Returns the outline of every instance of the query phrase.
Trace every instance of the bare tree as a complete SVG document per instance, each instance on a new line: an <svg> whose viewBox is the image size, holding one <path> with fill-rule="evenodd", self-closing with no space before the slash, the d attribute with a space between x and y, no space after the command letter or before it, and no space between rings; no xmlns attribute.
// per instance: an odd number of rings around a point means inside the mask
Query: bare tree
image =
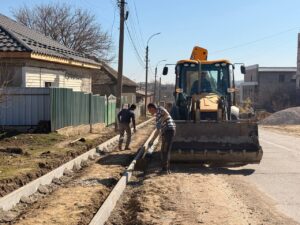
<svg viewBox="0 0 300 225"><path fill-rule="evenodd" d="M17 21L32 29L36 30L70 48L81 53L96 57L105 62L111 62L114 57L111 53L113 47L111 38L108 33L103 31L100 24L96 22L95 16L88 11L79 8L77 9L68 4L52 3L47 4L41 4L31 8L24 6L17 9L13 10L13 14Z"/></svg>

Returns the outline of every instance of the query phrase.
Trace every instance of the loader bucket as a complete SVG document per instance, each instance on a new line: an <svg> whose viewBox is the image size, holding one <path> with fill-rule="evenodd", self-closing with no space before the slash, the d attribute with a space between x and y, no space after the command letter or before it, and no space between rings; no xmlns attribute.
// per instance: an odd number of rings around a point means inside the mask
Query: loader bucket
<svg viewBox="0 0 300 225"><path fill-rule="evenodd" d="M220 122L214 121L201 121L197 122L187 121L176 121L176 134L174 138L171 153L171 161L176 162L189 162L202 163L214 165L226 165L230 166L243 165L253 163L259 163L262 157L263 152L258 139L258 127L256 122L246 120L248 121L224 121Z"/></svg>

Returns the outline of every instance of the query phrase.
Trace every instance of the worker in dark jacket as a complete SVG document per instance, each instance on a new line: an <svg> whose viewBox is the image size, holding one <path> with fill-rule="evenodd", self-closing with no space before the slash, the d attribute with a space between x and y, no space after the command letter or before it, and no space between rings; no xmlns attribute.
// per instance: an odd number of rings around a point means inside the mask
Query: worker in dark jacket
<svg viewBox="0 0 300 225"><path fill-rule="evenodd" d="M126 132L127 139L126 141L125 150L130 150L130 147L129 147L131 140L131 132L130 123L132 122L134 130L135 133L136 131L135 117L134 110L136 109L136 105L132 104L129 109L122 109L118 114L117 119L118 117L119 127L119 131L120 135L119 142L119 150L122 150L122 145L124 137L124 133Z"/></svg>
<svg viewBox="0 0 300 225"><path fill-rule="evenodd" d="M160 134L162 138L161 153L161 157L162 173L170 174L170 154L172 146L173 137L175 136L176 127L175 123L172 118L168 112L165 108L161 106L157 106L153 103L149 103L147 107L149 112L153 115L155 114L156 116L156 131L152 139L150 140L149 145L150 147L153 143L153 142L158 136Z"/></svg>
<svg viewBox="0 0 300 225"><path fill-rule="evenodd" d="M190 95L198 94L203 93L210 93L212 90L211 84L207 74L207 72L202 72L201 75L201 85L200 90L198 90L199 82L198 80L194 81L193 85L192 86Z"/></svg>

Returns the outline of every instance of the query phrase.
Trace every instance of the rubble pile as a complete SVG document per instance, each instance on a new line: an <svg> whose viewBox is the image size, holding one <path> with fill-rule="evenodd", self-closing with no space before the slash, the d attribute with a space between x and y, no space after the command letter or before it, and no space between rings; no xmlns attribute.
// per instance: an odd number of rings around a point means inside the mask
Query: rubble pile
<svg viewBox="0 0 300 225"><path fill-rule="evenodd" d="M287 125L300 124L300 107L293 107L291 108L290 108L274 113L261 121L260 124L267 125Z"/></svg>

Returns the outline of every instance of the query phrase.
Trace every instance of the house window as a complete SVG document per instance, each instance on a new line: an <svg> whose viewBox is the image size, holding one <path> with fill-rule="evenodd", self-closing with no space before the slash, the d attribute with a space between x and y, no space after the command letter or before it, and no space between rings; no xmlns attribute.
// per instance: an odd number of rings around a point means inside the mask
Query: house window
<svg viewBox="0 0 300 225"><path fill-rule="evenodd" d="M48 88L52 86L52 82L45 82L45 87Z"/></svg>
<svg viewBox="0 0 300 225"><path fill-rule="evenodd" d="M279 82L282 83L285 81L285 75L283 74L279 74Z"/></svg>

